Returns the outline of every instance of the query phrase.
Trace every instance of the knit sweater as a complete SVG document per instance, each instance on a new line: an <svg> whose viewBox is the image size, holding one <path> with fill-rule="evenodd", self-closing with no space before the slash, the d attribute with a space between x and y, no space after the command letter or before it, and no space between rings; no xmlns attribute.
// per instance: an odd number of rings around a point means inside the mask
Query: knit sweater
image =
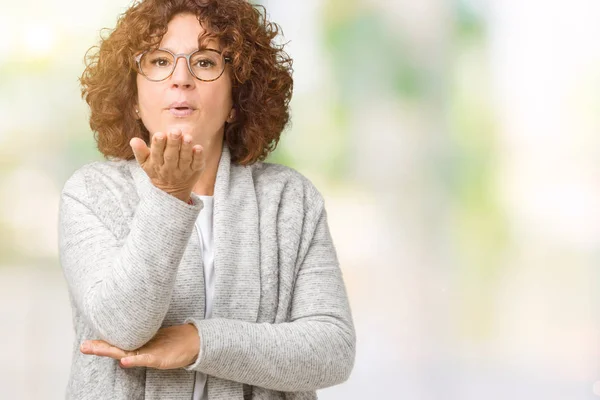
<svg viewBox="0 0 600 400"><path fill-rule="evenodd" d="M229 149L224 145L218 168L214 193L215 298L212 318L204 319L204 279L201 249L194 224L203 205L200 197L192 193L193 204L188 204L155 187L136 161L112 160L87 164L76 171L65 184L61 194L59 217L59 257L68 286L75 332L71 370L66 399L108 399L119 400L192 399L195 370L207 374L209 400L264 399L316 399L316 390L338 384L347 379L353 367L355 354L355 333L343 278L328 226L323 198L309 180L291 168L276 164L259 162L249 166L231 163ZM201 347L196 363L180 369L122 368L115 359L81 354L78 347L83 340L100 339L126 350L139 348L151 339L160 328L192 322L197 328Z"/></svg>

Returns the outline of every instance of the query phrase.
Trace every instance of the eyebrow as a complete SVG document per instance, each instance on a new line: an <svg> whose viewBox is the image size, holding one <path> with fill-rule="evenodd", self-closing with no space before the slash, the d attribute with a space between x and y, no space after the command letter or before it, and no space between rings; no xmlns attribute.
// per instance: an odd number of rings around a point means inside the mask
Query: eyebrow
<svg viewBox="0 0 600 400"><path fill-rule="evenodd" d="M181 54L190 54L197 51L202 50L212 50L221 53L221 51L217 49L207 47L205 48L196 48L191 50L186 53L178 53ZM168 50L174 54L178 54L177 52L172 49L168 47L161 47L158 49L163 49Z"/></svg>

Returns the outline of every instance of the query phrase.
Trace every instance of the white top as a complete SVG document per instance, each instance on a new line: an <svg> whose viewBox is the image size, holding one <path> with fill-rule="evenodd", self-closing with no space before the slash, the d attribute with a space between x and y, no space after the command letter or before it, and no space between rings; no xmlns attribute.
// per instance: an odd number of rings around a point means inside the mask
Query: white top
<svg viewBox="0 0 600 400"><path fill-rule="evenodd" d="M196 230L198 234L203 257L204 269L205 295L205 319L211 318L215 286L214 259L213 214L213 204L214 200L213 196L207 196L199 195L204 204L203 208L200 212L196 222ZM195 382L193 396L193 400L208 400L206 383L207 379L206 374L200 372L196 372Z"/></svg>

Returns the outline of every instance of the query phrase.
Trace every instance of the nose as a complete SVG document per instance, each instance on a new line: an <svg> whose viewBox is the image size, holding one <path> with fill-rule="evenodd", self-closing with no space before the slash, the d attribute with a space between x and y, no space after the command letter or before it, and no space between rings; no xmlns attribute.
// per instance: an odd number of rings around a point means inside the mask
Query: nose
<svg viewBox="0 0 600 400"><path fill-rule="evenodd" d="M176 87L191 88L195 85L195 79L189 70L186 59L183 57L179 57L176 61L175 68L171 77L172 86Z"/></svg>

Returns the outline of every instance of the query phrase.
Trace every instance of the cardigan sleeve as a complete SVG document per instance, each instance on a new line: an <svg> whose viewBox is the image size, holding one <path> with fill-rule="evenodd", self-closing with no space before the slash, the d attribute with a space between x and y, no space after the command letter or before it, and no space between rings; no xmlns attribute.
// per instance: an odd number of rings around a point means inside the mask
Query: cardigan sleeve
<svg viewBox="0 0 600 400"><path fill-rule="evenodd" d="M72 302L97 337L125 350L132 350L140 347L152 338L160 327L168 309L178 267L202 204L199 198L194 197L194 205L189 205L157 188L148 180L145 184L125 238L120 238L107 226L106 221L114 220L121 210L113 187L107 187L100 177L87 169L76 172L66 183L61 194L59 212L59 257Z"/></svg>
<svg viewBox="0 0 600 400"><path fill-rule="evenodd" d="M328 226L324 207L319 215L313 236L296 278L289 322L275 324L265 323L256 323L227 319L211 319L199 320L190 318L185 321L193 324L198 328L201 349L197 361L184 369L198 371L221 378L280 391L310 391L335 385L347 380L354 365L356 337L345 286Z"/></svg>

